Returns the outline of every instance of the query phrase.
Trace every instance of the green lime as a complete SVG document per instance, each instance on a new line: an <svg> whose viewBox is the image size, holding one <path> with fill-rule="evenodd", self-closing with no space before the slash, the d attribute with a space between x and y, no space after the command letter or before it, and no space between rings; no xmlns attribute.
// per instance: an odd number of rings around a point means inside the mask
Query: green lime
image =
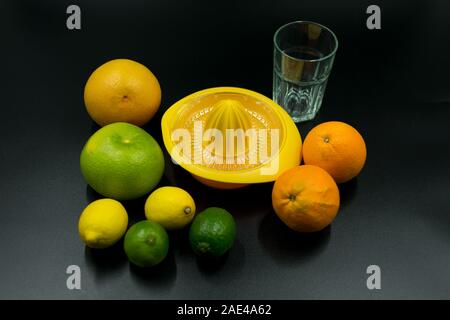
<svg viewBox="0 0 450 320"><path fill-rule="evenodd" d="M144 130L132 124L117 122L103 127L93 134L86 143L81 153L80 160L81 171L88 184L97 192L104 196L118 200L126 200L140 197L148 193L159 183L164 171L164 157L161 149L157 142Z"/></svg>
<svg viewBox="0 0 450 320"><path fill-rule="evenodd" d="M124 243L124 250L130 261L134 264L141 267L150 267L158 264L167 256L169 245L169 238L167 233L163 227L156 222L145 220L135 224L126 232Z"/></svg>
<svg viewBox="0 0 450 320"><path fill-rule="evenodd" d="M226 253L232 246L234 242L236 234L236 225L233 216L224 209L215 207L210 207L197 215L191 225L189 235L190 244L195 253L202 256L208 256L219 257Z"/></svg>

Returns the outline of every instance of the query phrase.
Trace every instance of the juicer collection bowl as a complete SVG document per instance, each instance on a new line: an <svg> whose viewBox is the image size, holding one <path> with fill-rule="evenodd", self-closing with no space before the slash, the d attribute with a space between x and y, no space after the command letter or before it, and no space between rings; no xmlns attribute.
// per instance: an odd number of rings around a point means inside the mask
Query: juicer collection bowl
<svg viewBox="0 0 450 320"><path fill-rule="evenodd" d="M161 127L164 144L173 161L189 172L201 182L212 187L225 188L241 187L247 184L269 182L273 181L284 171L300 164L302 141L297 127L285 110L270 99L261 94L247 89L232 87L218 87L198 91L183 98L171 106L162 116ZM203 137L209 136L209 140Z"/></svg>

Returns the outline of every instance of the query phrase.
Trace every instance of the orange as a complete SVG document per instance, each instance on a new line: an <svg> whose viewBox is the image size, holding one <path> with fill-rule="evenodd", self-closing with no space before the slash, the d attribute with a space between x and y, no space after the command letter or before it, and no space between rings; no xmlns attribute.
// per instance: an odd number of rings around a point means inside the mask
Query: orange
<svg viewBox="0 0 450 320"><path fill-rule="evenodd" d="M338 187L332 177L324 170L316 166L305 165L295 167L284 172L275 182L272 193L272 202L274 210L279 217L287 226L296 231L301 232L313 232L322 230L333 221L338 211L340 203L340 199Z"/></svg>
<svg viewBox="0 0 450 320"><path fill-rule="evenodd" d="M341 183L346 182L358 175L365 164L367 151L365 143L363 138L358 131L351 126L342 122L333 121L320 124L312 129L308 134L305 139L302 152L305 164L319 166L325 170L335 179L336 183Z"/></svg>
<svg viewBox="0 0 450 320"><path fill-rule="evenodd" d="M101 126L116 122L126 122L140 126L144 125L152 118L160 106L161 100L161 89L158 81L151 71L143 65L137 62L126 59L116 59L105 63L96 69L89 78L85 86L84 95L85 106L89 114L94 121Z"/></svg>

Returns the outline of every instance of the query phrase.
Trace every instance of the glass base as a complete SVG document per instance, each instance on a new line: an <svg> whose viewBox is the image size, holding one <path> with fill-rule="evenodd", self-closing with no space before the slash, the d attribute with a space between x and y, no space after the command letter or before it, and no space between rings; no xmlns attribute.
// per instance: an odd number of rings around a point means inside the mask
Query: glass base
<svg viewBox="0 0 450 320"><path fill-rule="evenodd" d="M325 78L320 81L316 81L304 83L301 82L295 83L285 79L282 75L277 72L274 72L273 99L276 103L283 107L293 120L296 123L312 120L316 115L320 109L327 82Z"/></svg>
<svg viewBox="0 0 450 320"><path fill-rule="evenodd" d="M310 114L294 115L290 115L295 124L296 123L297 123L309 121L314 119L317 114L318 113L312 113Z"/></svg>

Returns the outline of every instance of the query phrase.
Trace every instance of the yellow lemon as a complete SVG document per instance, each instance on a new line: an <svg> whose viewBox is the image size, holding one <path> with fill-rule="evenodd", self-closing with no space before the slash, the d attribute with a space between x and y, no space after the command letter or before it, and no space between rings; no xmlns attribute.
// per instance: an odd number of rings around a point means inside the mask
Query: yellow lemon
<svg viewBox="0 0 450 320"><path fill-rule="evenodd" d="M161 187L150 194L145 204L145 214L147 219L153 221L157 222L165 228L169 230L178 229L182 228L191 222L195 214L196 207L193 199L187 192L180 188L176 187Z"/></svg>
<svg viewBox="0 0 450 320"><path fill-rule="evenodd" d="M161 90L159 82L152 72L145 66L137 62L127 59L116 59L105 63L96 69L89 78L86 84L84 92L84 99L86 108L91 118L101 126L116 122L126 122L140 126L144 125L156 114L161 102Z"/></svg>
<svg viewBox="0 0 450 320"><path fill-rule="evenodd" d="M128 222L128 216L126 210L120 202L112 199L100 199L91 203L85 208L80 217L78 227L80 237L87 246L93 248L105 248L111 246L119 240L124 234L127 228Z"/></svg>

